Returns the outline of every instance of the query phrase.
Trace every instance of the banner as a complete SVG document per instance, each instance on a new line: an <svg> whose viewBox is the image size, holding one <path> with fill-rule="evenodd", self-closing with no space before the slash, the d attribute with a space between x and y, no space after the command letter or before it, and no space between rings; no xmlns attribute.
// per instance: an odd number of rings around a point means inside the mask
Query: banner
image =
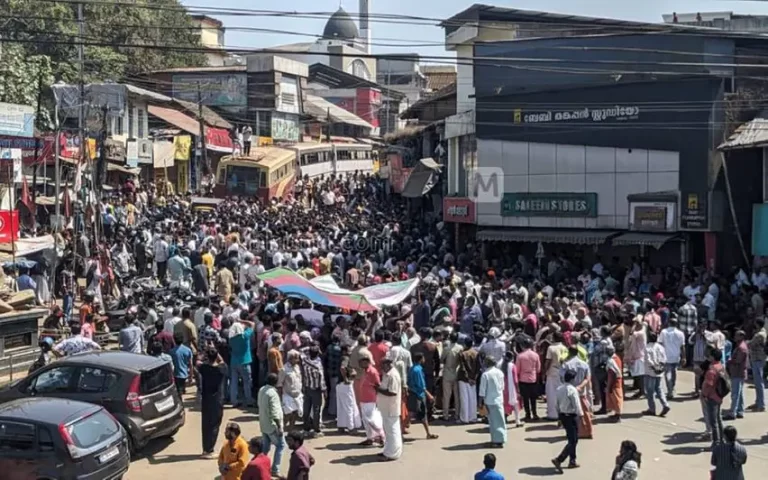
<svg viewBox="0 0 768 480"><path fill-rule="evenodd" d="M177 190L180 194L184 194L189 191L189 161L179 161L176 163L177 173Z"/></svg>
<svg viewBox="0 0 768 480"><path fill-rule="evenodd" d="M323 305L346 309L352 311L374 311L378 308L369 302L367 298L357 292L337 293L328 292L319 288L303 277L287 268L275 268L258 275L257 278L286 295L305 299L317 305Z"/></svg>
<svg viewBox="0 0 768 480"><path fill-rule="evenodd" d="M191 144L191 136L187 135L183 135L174 137L174 150L175 148L174 159L177 160L190 160Z"/></svg>
<svg viewBox="0 0 768 480"><path fill-rule="evenodd" d="M18 211L16 209L12 211L0 211L0 243L9 243L18 239L19 229Z"/></svg>
<svg viewBox="0 0 768 480"><path fill-rule="evenodd" d="M399 282L385 283L371 286L360 290L354 291L347 290L338 286L331 275L324 275L308 281L314 286L329 293L342 294L349 294L351 293L364 295L370 303L378 307L387 306L393 306L402 303L413 291L419 285L419 279L413 279Z"/></svg>

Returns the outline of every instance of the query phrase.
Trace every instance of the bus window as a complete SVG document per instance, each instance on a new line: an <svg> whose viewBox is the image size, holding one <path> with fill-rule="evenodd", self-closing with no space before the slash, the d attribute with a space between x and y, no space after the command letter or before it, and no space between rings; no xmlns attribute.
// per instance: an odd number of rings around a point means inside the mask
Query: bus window
<svg viewBox="0 0 768 480"><path fill-rule="evenodd" d="M230 193L237 195L252 195L257 193L259 185L259 169L251 167L244 167L231 166L227 168L226 186Z"/></svg>
<svg viewBox="0 0 768 480"><path fill-rule="evenodd" d="M263 187L267 187L266 174L264 170L260 171L260 186Z"/></svg>

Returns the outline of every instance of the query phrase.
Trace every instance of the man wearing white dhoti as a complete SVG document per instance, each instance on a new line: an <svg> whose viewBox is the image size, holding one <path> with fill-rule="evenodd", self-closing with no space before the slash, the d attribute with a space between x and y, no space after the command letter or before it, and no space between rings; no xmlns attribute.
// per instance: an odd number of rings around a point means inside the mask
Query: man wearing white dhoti
<svg viewBox="0 0 768 480"><path fill-rule="evenodd" d="M356 372L352 367L342 367L340 380L336 387L337 426L338 429L344 432L358 429L362 427L362 423L353 384L355 378Z"/></svg>
<svg viewBox="0 0 768 480"><path fill-rule="evenodd" d="M382 418L380 413L376 406L377 389L381 382L378 372L371 364L371 359L367 357L363 357L359 359L361 375L356 381L358 384L359 399L362 422L366 432L366 440L361 444L367 446L377 443L383 446L383 439L384 435Z"/></svg>
<svg viewBox="0 0 768 480"><path fill-rule="evenodd" d="M383 421L384 439L384 449L381 454L382 460L387 461L396 460L401 456L403 447L402 435L400 425L401 403L401 390L402 382L399 372L393 366L391 358L384 358L381 365L382 371L381 383L378 389L376 405L381 413Z"/></svg>
<svg viewBox="0 0 768 480"><path fill-rule="evenodd" d="M282 392L281 398L286 428L291 429L295 424L297 419L303 416L303 411L302 377L300 366L301 359L298 351L294 350L287 353L287 361L284 367L280 372L278 376L278 387Z"/></svg>
<svg viewBox="0 0 768 480"><path fill-rule="evenodd" d="M547 348L545 363L546 380L545 389L547 404L547 419L552 420L558 420L557 401L557 388L561 385L560 368L564 359L567 355L568 349L563 344L563 336L561 332L557 331L552 334L552 344Z"/></svg>

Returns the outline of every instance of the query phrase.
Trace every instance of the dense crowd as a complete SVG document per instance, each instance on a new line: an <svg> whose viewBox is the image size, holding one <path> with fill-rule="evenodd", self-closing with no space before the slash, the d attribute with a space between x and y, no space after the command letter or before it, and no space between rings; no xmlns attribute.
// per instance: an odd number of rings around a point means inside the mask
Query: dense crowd
<svg viewBox="0 0 768 480"><path fill-rule="evenodd" d="M401 199L388 195L384 182L375 176L356 174L343 178L301 179L289 201L262 204L252 198L230 199L212 207L198 205L190 196L171 196L129 180L118 194L101 201L97 228L111 243L94 245L87 230L69 230L58 240L71 248L73 270L87 281L82 304L74 313L72 268L58 268L55 291L64 298L64 309L55 308L46 326L70 325L72 336L56 344L47 340L38 366L53 357L99 348L93 336L104 329L103 317L125 292L129 278L147 276L178 293L164 301L124 298L124 326L119 332L119 349L168 358L181 395L193 383L202 409L202 454L213 457L225 404L258 410L261 437L245 442L236 423L226 426L227 443L218 458L223 479L263 479L258 472L280 473L284 446L292 448L288 479L306 478L314 460L303 445L304 439L320 436L329 424L344 432L365 431L363 446L380 445L382 461L398 460L404 450L402 438L418 422L429 440L437 438L430 428L431 422L487 423L491 447L503 447L507 441L507 422L557 421L567 433L567 444L552 462L557 471L577 467L578 440L595 437L594 416L608 415L611 422L621 422L625 398L646 398L646 415L667 416L672 397L689 394L702 405L702 434L713 441L713 479L741 478L746 455L733 427L723 427L723 421L765 411L764 388L766 341L764 297L768 283L768 269L735 269L726 276L690 266L658 268L639 258L576 265L559 252L542 261L533 261L509 248L493 249L492 258L482 258L476 244L454 249L450 230L429 213L413 213ZM327 275L348 290L419 277L418 290L402 304L365 314L283 296L259 277L273 267L287 267L308 280ZM642 456L630 440L621 444L613 479L636 479ZM678 392L677 371L691 367L696 376L695 392ZM744 385L750 375L757 390L757 404L744 407ZM490 454L477 478L489 480L503 478L494 471L495 457ZM730 407L721 414L721 406L730 398Z"/></svg>

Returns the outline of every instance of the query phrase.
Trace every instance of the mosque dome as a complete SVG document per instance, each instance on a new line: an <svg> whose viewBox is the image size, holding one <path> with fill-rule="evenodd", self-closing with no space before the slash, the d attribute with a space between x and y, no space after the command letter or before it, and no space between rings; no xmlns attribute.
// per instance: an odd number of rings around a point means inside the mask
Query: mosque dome
<svg viewBox="0 0 768 480"><path fill-rule="evenodd" d="M325 26L323 33L323 38L328 39L352 40L359 39L359 34L358 29L353 19L341 6L329 19Z"/></svg>

